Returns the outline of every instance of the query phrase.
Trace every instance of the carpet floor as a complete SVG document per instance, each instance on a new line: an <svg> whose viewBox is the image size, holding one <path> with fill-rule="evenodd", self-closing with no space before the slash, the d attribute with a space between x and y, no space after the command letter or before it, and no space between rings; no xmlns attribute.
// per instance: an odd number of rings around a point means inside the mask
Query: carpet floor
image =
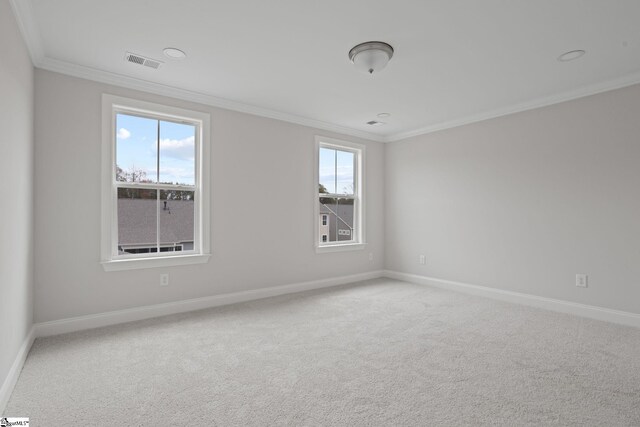
<svg viewBox="0 0 640 427"><path fill-rule="evenodd" d="M273 298L35 340L4 415L30 417L31 425L134 426L187 425L191 426L280 425L416 425L527 425L640 426L640 329L611 324L388 279L378 279L352 285Z"/></svg>

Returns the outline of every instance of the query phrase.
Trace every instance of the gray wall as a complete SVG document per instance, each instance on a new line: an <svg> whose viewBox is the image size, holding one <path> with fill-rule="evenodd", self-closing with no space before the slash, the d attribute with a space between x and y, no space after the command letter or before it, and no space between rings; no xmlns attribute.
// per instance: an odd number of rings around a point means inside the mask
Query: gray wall
<svg viewBox="0 0 640 427"><path fill-rule="evenodd" d="M146 305L372 271L383 269L383 243L384 149L383 145L288 123L138 92L40 70L36 70L36 233L37 239L35 271L36 290L35 317L40 322ZM105 273L100 264L100 194L101 98L102 92L207 112L212 117L212 258L209 264ZM313 164L316 134L365 144L367 164L366 203L367 248L363 251L315 254L314 235L318 227L313 205L317 202L314 186ZM159 287L159 273L170 273L170 286ZM264 224L273 218L273 209L286 217L283 221ZM371 251L375 261L368 261Z"/></svg>
<svg viewBox="0 0 640 427"><path fill-rule="evenodd" d="M410 139L386 145L386 268L398 271L640 313L640 85ZM575 287L575 273L589 274L589 287L585 289ZM418 264L419 254L426 254L427 265Z"/></svg>
<svg viewBox="0 0 640 427"><path fill-rule="evenodd" d="M33 316L33 122L33 67L8 1L1 0L0 5L0 80L0 180L3 184L0 206L0 377L0 385L4 381L20 347L32 326Z"/></svg>

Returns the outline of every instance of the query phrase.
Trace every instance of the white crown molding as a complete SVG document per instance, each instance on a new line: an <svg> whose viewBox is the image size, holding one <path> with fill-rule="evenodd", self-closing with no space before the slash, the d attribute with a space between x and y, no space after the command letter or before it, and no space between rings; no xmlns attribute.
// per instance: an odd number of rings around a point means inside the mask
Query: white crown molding
<svg viewBox="0 0 640 427"><path fill-rule="evenodd" d="M392 142L403 141L413 137L483 121L565 102L634 85L640 83L640 73L636 73L622 77L591 85L586 86L557 94L528 101L452 120L421 127L410 131L402 132L386 137L384 142Z"/></svg>
<svg viewBox="0 0 640 427"><path fill-rule="evenodd" d="M553 311L568 314L640 328L640 314L594 306L511 291L430 277L389 270L384 270L384 277L419 284L500 300Z"/></svg>
<svg viewBox="0 0 640 427"><path fill-rule="evenodd" d="M251 105L174 87L79 65L46 57L44 57L36 66L42 69L85 79L151 93L225 109L278 120L364 139L384 143L387 139L379 135L309 118Z"/></svg>
<svg viewBox="0 0 640 427"><path fill-rule="evenodd" d="M383 136L313 119L281 112L173 87L61 61L46 57L42 57L36 66L42 69L94 81L189 101L225 109L283 121L373 141L386 143L391 142L400 142L413 137L522 112L565 102L625 87L640 83L640 73L629 75L624 77L521 103L440 123L430 125L409 131Z"/></svg>
<svg viewBox="0 0 640 427"><path fill-rule="evenodd" d="M31 0L10 0L12 7L35 67L85 79L175 98L221 108L292 123L378 142L402 142L410 138L452 128L552 105L625 87L640 83L640 73L637 73L548 96L443 122L431 124L408 131L387 135L380 135L318 120L225 99L202 93L191 91L75 64L46 57L41 38L34 15Z"/></svg>

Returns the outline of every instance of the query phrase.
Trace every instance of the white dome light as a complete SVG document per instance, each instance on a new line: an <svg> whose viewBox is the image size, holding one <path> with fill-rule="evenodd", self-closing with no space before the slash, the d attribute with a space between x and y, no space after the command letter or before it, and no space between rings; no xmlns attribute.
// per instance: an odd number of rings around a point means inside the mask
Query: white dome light
<svg viewBox="0 0 640 427"><path fill-rule="evenodd" d="M394 49L389 44L377 41L370 41L368 42L362 43L352 48L349 52L349 58L356 68L360 71L370 74L378 72L385 68L390 59L393 57Z"/></svg>

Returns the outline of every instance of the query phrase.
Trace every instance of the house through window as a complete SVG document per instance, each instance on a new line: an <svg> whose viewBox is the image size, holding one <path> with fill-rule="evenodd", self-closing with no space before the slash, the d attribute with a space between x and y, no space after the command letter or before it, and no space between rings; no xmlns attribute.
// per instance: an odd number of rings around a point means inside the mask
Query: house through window
<svg viewBox="0 0 640 427"><path fill-rule="evenodd" d="M318 201L317 210L319 217L318 241L320 246L333 246L362 243L361 224L362 197L361 190L362 183L361 167L362 147L347 143L342 144L336 141L327 141L323 139L318 141L318 174L317 178L318 192Z"/></svg>

